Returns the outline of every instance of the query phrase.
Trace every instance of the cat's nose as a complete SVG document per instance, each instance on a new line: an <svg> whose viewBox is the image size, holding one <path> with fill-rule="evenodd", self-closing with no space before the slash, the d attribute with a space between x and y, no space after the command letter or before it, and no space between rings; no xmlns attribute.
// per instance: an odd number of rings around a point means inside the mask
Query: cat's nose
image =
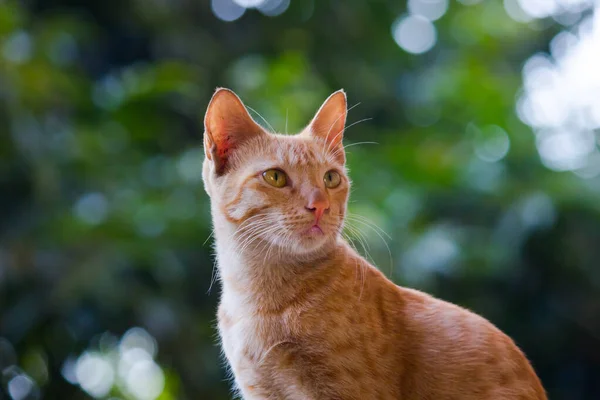
<svg viewBox="0 0 600 400"><path fill-rule="evenodd" d="M324 213L329 210L329 202L326 196L321 193L314 193L309 200L305 208L307 211L314 213L317 223L321 218Z"/></svg>

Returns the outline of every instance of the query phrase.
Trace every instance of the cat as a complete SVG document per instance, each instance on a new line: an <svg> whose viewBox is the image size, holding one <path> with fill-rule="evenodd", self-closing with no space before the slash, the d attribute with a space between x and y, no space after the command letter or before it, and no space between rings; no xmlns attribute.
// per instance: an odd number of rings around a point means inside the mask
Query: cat
<svg viewBox="0 0 600 400"><path fill-rule="evenodd" d="M218 272L222 290L218 314L218 328L224 353L233 374L237 394L246 400L269 399L303 400L398 399L407 400L546 399L545 391L527 359L511 339L485 319L460 307L437 299L419 291L397 286L359 255L341 236L351 183L345 168L345 154L342 140L347 114L347 100L343 90L333 93L322 105L309 125L297 135L281 135L268 132L254 121L237 95L230 90L221 88L214 93L205 115L203 179L211 204Z"/></svg>

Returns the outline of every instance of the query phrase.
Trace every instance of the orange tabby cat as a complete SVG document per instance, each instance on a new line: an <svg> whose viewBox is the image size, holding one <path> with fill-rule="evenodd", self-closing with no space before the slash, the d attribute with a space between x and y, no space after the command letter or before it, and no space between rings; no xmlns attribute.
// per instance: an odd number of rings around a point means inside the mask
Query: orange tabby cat
<svg viewBox="0 0 600 400"><path fill-rule="evenodd" d="M350 185L346 172L342 135L345 125L347 108L345 92L339 90L328 98L307 128L294 137L269 133L255 123L238 97L229 90L219 88L212 98L205 117L203 180L211 201L219 274L223 290L218 314L219 328L223 349L232 370L239 393L245 400L264 399L314 400L319 399L428 399L432 400L485 399L547 399L544 390L528 361L512 340L483 318L464 309L417 291L397 286L355 252L341 237Z"/></svg>

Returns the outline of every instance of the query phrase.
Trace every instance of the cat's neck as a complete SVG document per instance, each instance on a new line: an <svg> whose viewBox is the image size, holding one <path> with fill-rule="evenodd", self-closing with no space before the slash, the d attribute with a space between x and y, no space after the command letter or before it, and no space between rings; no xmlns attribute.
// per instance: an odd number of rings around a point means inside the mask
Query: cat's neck
<svg viewBox="0 0 600 400"><path fill-rule="evenodd" d="M250 308L271 309L280 309L290 302L296 301L299 294L307 292L307 288L315 289L333 279L340 264L339 260L345 257L348 250L347 244L340 238L335 239L319 251L301 256L292 254L283 249L273 249L271 245L258 239L249 244L240 242L235 233L236 227L227 221L214 218L217 261L222 289L223 303L231 303L232 308L246 309Z"/></svg>

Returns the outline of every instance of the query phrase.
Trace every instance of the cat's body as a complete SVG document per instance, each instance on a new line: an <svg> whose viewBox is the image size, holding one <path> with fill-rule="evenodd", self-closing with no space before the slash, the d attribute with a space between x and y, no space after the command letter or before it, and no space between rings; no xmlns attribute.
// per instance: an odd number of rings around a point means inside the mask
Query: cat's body
<svg viewBox="0 0 600 400"><path fill-rule="evenodd" d="M396 286L355 252L340 236L348 198L349 181L345 175L341 135L345 121L346 103L344 93L336 92L323 106L309 127L299 135L286 137L266 133L253 122L235 95L227 90L219 90L213 99L206 118L204 181L211 200L219 272L223 289L218 319L223 348L241 394L245 400L266 399L314 400L319 399L429 399L434 400L467 399L546 399L544 390L525 357L510 339L486 320L468 311L417 291Z"/></svg>
<svg viewBox="0 0 600 400"><path fill-rule="evenodd" d="M543 399L543 391L528 363L510 339L482 318L465 310L417 291L397 287L357 255L344 243L340 243L332 250L335 254L305 265L298 265L293 277L275 272L275 277L257 279L252 285L257 293L245 286L240 288L234 277L223 279L224 288L223 301L219 310L219 324L224 350L245 399L428 399L435 400L466 399ZM274 270L288 269L289 265L263 265L254 266Z"/></svg>

